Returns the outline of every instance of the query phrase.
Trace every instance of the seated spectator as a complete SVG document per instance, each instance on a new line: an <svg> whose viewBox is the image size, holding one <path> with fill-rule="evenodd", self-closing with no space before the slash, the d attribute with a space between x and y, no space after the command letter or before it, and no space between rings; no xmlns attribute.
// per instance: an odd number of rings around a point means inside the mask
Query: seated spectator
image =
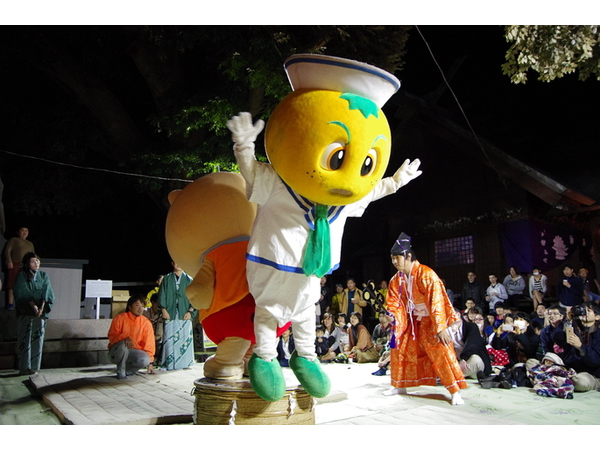
<svg viewBox="0 0 600 450"><path fill-rule="evenodd" d="M326 355L322 356L321 359L323 361L328 361L333 360L340 351L342 351L341 346L340 338L341 332L339 328L334 321L333 315L330 313L324 313L323 318L324 336L328 341L329 349Z"/></svg>
<svg viewBox="0 0 600 450"><path fill-rule="evenodd" d="M513 330L508 330L506 337L506 349L510 359L510 366L520 363L524 363L531 358L535 358L540 342L540 338L530 326L528 314L523 313L517 313L513 318Z"/></svg>
<svg viewBox="0 0 600 450"><path fill-rule="evenodd" d="M600 320L600 306L593 302L586 302L578 307L573 307L570 312L572 319L572 333L565 326L565 330L567 337L567 341L564 348L563 359L566 365L575 370L578 374L578 378L574 379L575 391L582 392L600 387L600 382L598 379L600 376L600 332L597 331Z"/></svg>
<svg viewBox="0 0 600 450"><path fill-rule="evenodd" d="M543 298L547 291L547 277L536 267L534 267L532 275L529 278L529 293L533 303L533 310L535 311L538 305L543 303Z"/></svg>
<svg viewBox="0 0 600 450"><path fill-rule="evenodd" d="M373 331L371 338L376 350L378 351L381 356L387 346L392 334L392 327L393 317L383 313L379 314L379 324L376 325Z"/></svg>
<svg viewBox="0 0 600 450"><path fill-rule="evenodd" d="M350 314L350 328L348 331L351 352L354 356L355 361L358 363L374 362L379 359L379 353L375 348L370 335L366 327L362 323L362 315L356 311Z"/></svg>
<svg viewBox="0 0 600 450"><path fill-rule="evenodd" d="M476 306L475 300L471 298L467 298L465 301L465 308L461 313L463 317L463 320L468 320L468 311L472 308Z"/></svg>
<svg viewBox="0 0 600 450"><path fill-rule="evenodd" d="M117 379L127 379L128 375L134 375L140 368L148 367L148 374L154 374L153 362L155 351L155 341L154 332L151 322L142 315L145 305L145 295L135 295L129 298L125 311L116 315L112 321L108 333L108 341L109 357L112 363L117 364Z"/></svg>
<svg viewBox="0 0 600 450"><path fill-rule="evenodd" d="M479 307L475 306L475 307L470 308L467 313L467 321L470 322L474 322L476 315L480 314L481 315L483 316L483 310Z"/></svg>
<svg viewBox="0 0 600 450"><path fill-rule="evenodd" d="M388 345L380 357L378 361L378 365L379 369L371 374L373 375L378 376L383 376L387 374L387 369L389 368L391 361L391 352L389 346L389 342Z"/></svg>
<svg viewBox="0 0 600 450"><path fill-rule="evenodd" d="M546 321L546 309L545 305L539 303L537 307L531 315L531 323L537 322L538 323L543 327Z"/></svg>
<svg viewBox="0 0 600 450"><path fill-rule="evenodd" d="M560 357L554 353L548 352L542 358L541 364L538 360L529 360L526 365L531 383L537 395L548 397L571 399L573 398L574 384L572 380L576 375L575 371L566 367Z"/></svg>
<svg viewBox="0 0 600 450"><path fill-rule="evenodd" d="M329 362L328 358L324 360L322 358L328 355L330 346L328 338L325 337L325 327L322 325L317 325L315 332L316 335L315 340L315 350L318 358L324 362Z"/></svg>
<svg viewBox="0 0 600 450"><path fill-rule="evenodd" d="M492 335L495 333L497 327L495 326L496 320L496 315L493 313L488 313L486 316L485 324L484 329L484 333L487 339L488 344L490 343Z"/></svg>
<svg viewBox="0 0 600 450"><path fill-rule="evenodd" d="M490 337L488 351L492 360L492 364L495 366L510 366L510 358L508 354L508 336L509 332L514 331L513 315L504 315L504 320L496 329L495 333Z"/></svg>
<svg viewBox="0 0 600 450"><path fill-rule="evenodd" d="M541 345L544 353L553 353L562 356L566 340L563 321L565 318L566 310L558 304L554 304L547 309L545 325L540 334Z"/></svg>
<svg viewBox="0 0 600 450"><path fill-rule="evenodd" d="M531 322L530 325L532 329L533 329L537 336L541 336L541 333L543 329L543 325L536 321L537 322ZM544 351L541 342L541 337L538 347L536 351L536 358L540 360L541 360L544 354Z"/></svg>
<svg viewBox="0 0 600 450"><path fill-rule="evenodd" d="M518 307L519 300L525 298L524 291L526 287L525 281L523 277L519 274L513 265L509 270L509 274L505 277L502 283L506 289L508 296L507 300L504 303L510 307Z"/></svg>
<svg viewBox="0 0 600 450"><path fill-rule="evenodd" d="M510 330L511 332L514 328L513 319L513 315L504 315L504 319L496 328L496 337L494 340L500 339L504 339ZM493 348L502 348L497 346L496 346ZM496 344L499 345L499 343Z"/></svg>
<svg viewBox="0 0 600 450"><path fill-rule="evenodd" d="M488 323L484 317L482 313L477 313L479 314L476 314L473 321L477 326L481 336L485 339L486 344L488 340L488 337L485 332L487 326L485 325Z"/></svg>
<svg viewBox="0 0 600 450"><path fill-rule="evenodd" d="M589 280L588 277L589 272L586 268L581 268L578 273L579 277L582 279L584 291L584 296L586 301L600 302L600 297L599 293L600 291L600 287L597 280Z"/></svg>
<svg viewBox="0 0 600 450"><path fill-rule="evenodd" d="M349 352L351 347L350 348L350 344L348 330L351 324L347 323L347 318L346 314L340 313L337 317L337 321L340 332L340 352L337 353Z"/></svg>
<svg viewBox="0 0 600 450"><path fill-rule="evenodd" d="M497 302L495 306L495 310L496 318L494 327L497 328L504 323L504 321L506 313L505 309L504 304L503 302Z"/></svg>
<svg viewBox="0 0 600 450"><path fill-rule="evenodd" d="M492 273L489 276L490 285L487 287L485 299L488 303L489 307L489 311L495 311L495 307L496 303L500 302L504 302L508 299L508 295L506 289L502 283L498 283L498 279L496 275Z"/></svg>
<svg viewBox="0 0 600 450"><path fill-rule="evenodd" d="M475 323L464 321L458 308L454 308L454 317L455 321L448 328L461 369L465 377L479 377L486 376L492 373L492 369L490 359L486 347L486 341L482 336L479 328ZM479 314L482 323L483 325L483 316Z"/></svg>
<svg viewBox="0 0 600 450"><path fill-rule="evenodd" d="M279 338L277 348L277 358L279 362L281 367L289 367L289 360L292 354L295 349L295 345L292 331L291 326L283 332L283 333Z"/></svg>

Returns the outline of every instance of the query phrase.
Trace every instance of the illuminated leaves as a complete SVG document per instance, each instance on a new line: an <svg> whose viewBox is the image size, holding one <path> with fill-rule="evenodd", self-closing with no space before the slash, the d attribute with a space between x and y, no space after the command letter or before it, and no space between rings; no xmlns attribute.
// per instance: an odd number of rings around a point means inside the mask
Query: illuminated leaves
<svg viewBox="0 0 600 450"><path fill-rule="evenodd" d="M539 73L538 80L548 82L578 70L580 80L585 80L591 76L595 76L600 81L600 40L599 27L595 25L577 26L542 26L512 25L505 28L506 41L512 43L506 54L506 61L502 66L503 73L509 76L514 84L526 83L528 77L527 72L531 69Z"/></svg>

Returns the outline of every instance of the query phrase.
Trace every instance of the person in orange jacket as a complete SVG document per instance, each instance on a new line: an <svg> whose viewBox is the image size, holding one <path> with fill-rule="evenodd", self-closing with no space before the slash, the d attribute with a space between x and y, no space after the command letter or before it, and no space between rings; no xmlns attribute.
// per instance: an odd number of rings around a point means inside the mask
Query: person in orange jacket
<svg viewBox="0 0 600 450"><path fill-rule="evenodd" d="M117 379L127 379L127 375L133 375L140 369L148 366L148 374L155 374L153 365L155 350L155 341L152 323L143 315L145 300L145 295L135 295L130 297L127 303L126 311L115 316L112 321L108 334L109 343L108 345L110 361L117 365Z"/></svg>

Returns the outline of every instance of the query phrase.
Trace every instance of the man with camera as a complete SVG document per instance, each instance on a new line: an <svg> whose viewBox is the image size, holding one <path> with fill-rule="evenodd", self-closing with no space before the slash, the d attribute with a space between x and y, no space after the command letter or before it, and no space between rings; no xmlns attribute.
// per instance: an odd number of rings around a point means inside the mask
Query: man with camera
<svg viewBox="0 0 600 450"><path fill-rule="evenodd" d="M577 376L573 379L575 390L581 392L600 388L600 342L600 334L598 330L598 324L600 320L600 306L593 302L586 302L580 305L573 306L568 314L572 318L572 322L565 325L566 342L562 358L566 365L577 372Z"/></svg>

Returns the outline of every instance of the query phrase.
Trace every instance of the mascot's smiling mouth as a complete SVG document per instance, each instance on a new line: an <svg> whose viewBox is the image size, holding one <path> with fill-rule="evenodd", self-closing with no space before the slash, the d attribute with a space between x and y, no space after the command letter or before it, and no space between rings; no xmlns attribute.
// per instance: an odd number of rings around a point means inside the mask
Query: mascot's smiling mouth
<svg viewBox="0 0 600 450"><path fill-rule="evenodd" d="M329 191L331 194L338 195L346 197L348 197L352 195L352 192L344 189L330 189Z"/></svg>

